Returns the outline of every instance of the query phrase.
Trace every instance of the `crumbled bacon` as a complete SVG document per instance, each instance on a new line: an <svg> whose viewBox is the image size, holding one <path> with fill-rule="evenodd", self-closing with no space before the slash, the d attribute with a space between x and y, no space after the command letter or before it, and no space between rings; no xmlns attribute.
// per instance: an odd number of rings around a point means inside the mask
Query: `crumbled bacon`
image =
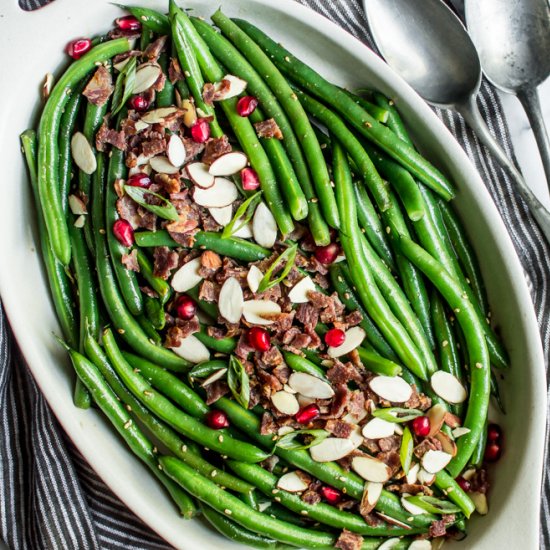
<svg viewBox="0 0 550 550"><path fill-rule="evenodd" d="M417 458L421 459L428 450L442 450L442 445L440 441L434 437L429 437L424 439L420 444L416 446L413 452Z"/></svg>
<svg viewBox="0 0 550 550"><path fill-rule="evenodd" d="M357 310L354 310L354 311L345 316L345 322L348 327L351 327L359 325L362 322L363 318L362 314Z"/></svg>
<svg viewBox="0 0 550 550"><path fill-rule="evenodd" d="M217 400L226 395L230 392L230 388L225 380L218 380L214 382L206 385L204 388L206 392L206 405L210 405L216 402Z"/></svg>
<svg viewBox="0 0 550 550"><path fill-rule="evenodd" d="M273 346L267 351L261 354L261 361L268 366L275 366L280 365L283 361L283 357L281 353L277 347Z"/></svg>
<svg viewBox="0 0 550 550"><path fill-rule="evenodd" d="M104 120L96 135L95 141L96 149L101 152L105 152L105 145L108 144L112 145L120 150L126 150L127 143L126 142L126 136L124 130L117 131L108 127L106 120Z"/></svg>
<svg viewBox="0 0 550 550"><path fill-rule="evenodd" d="M446 536L446 525L443 519L437 520L432 522L429 529L429 536L434 538Z"/></svg>
<svg viewBox="0 0 550 550"><path fill-rule="evenodd" d="M401 444L401 436L397 435L393 435L388 437L379 439L378 444L380 448L383 452L395 451L399 449Z"/></svg>
<svg viewBox="0 0 550 550"><path fill-rule="evenodd" d="M220 83L213 84L211 83L205 83L203 87L202 95L204 103L208 105L212 105L214 101L220 101L224 99L227 95L231 87L231 82L226 79L222 79Z"/></svg>
<svg viewBox="0 0 550 550"><path fill-rule="evenodd" d="M364 538L358 534L352 532L344 529L338 538L334 546L335 548L339 548L341 550L360 550L362 546Z"/></svg>
<svg viewBox="0 0 550 550"><path fill-rule="evenodd" d="M265 397L269 399L272 394L282 390L283 389L283 385L278 378L268 372L261 369L256 369L256 376L260 384L261 393Z"/></svg>
<svg viewBox="0 0 550 550"><path fill-rule="evenodd" d="M141 271L138 263L137 256L138 251L134 248L129 254L123 254L121 258L121 263L125 266L127 270L137 272Z"/></svg>
<svg viewBox="0 0 550 550"><path fill-rule="evenodd" d="M365 397L363 392L359 390L355 390L350 393L350 396L348 406L348 410L349 414L358 419L363 417L365 412Z"/></svg>
<svg viewBox="0 0 550 550"><path fill-rule="evenodd" d="M191 160L201 153L202 153L205 148L205 144L196 142L190 138L184 136L183 141L186 152L186 159Z"/></svg>
<svg viewBox="0 0 550 550"><path fill-rule="evenodd" d="M347 384L339 384L334 388L335 392L335 396L332 403L330 413L330 417L334 418L338 418L342 416L344 412L349 401L350 391Z"/></svg>
<svg viewBox="0 0 550 550"><path fill-rule="evenodd" d="M308 489L302 494L301 499L304 502L311 505L315 505L321 502L321 497L318 492L312 489Z"/></svg>
<svg viewBox="0 0 550 550"><path fill-rule="evenodd" d="M262 416L260 430L261 435L269 435L277 433L277 425L271 413L265 411Z"/></svg>
<svg viewBox="0 0 550 550"><path fill-rule="evenodd" d="M178 81L184 80L184 76L179 63L178 59L171 57L168 69L168 74L170 82L173 84Z"/></svg>
<svg viewBox="0 0 550 550"><path fill-rule="evenodd" d="M485 494L487 493L490 485L489 483L487 471L484 469L480 469L482 470L477 471L474 476L470 480L472 492L477 492Z"/></svg>
<svg viewBox="0 0 550 550"><path fill-rule="evenodd" d="M302 323L306 327L313 329L315 328L318 322L319 316L319 309L312 304L308 302L309 303L301 303L296 310L296 320Z"/></svg>
<svg viewBox="0 0 550 550"><path fill-rule="evenodd" d="M104 65L100 65L84 89L82 93L87 98L89 102L97 106L102 106L106 104L113 91L112 77L110 72Z"/></svg>
<svg viewBox="0 0 550 550"><path fill-rule="evenodd" d="M274 138L279 140L283 139L283 134L273 117L264 121L259 122L254 124L254 127L259 138Z"/></svg>
<svg viewBox="0 0 550 550"><path fill-rule="evenodd" d="M154 138L149 140L141 143L141 149L144 156L148 157L152 157L165 152L166 151L167 143L164 138L152 137Z"/></svg>
<svg viewBox="0 0 550 550"><path fill-rule="evenodd" d="M172 270L178 267L179 259L177 252L173 251L167 247L163 246L154 248L154 268L153 273L155 277L159 277L165 280L169 278Z"/></svg>
<svg viewBox="0 0 550 550"><path fill-rule="evenodd" d="M194 244L195 240L194 236L197 230L193 230L189 232L184 233L176 232L172 232L169 230L170 237L184 248L192 248Z"/></svg>
<svg viewBox="0 0 550 550"><path fill-rule="evenodd" d="M150 61L156 62L165 46L167 40L167 36L161 36L153 42L148 45L142 55Z"/></svg>
<svg viewBox="0 0 550 550"><path fill-rule="evenodd" d="M230 144L226 135L216 138L212 138L207 141L205 146L203 155L201 159L203 163L208 164L212 164L212 162L223 155L232 151L232 147Z"/></svg>
<svg viewBox="0 0 550 550"><path fill-rule="evenodd" d="M339 438L344 438L346 439L350 437L354 429L354 425L349 423L342 420L337 420L332 419L327 421L325 425L325 429L336 437Z"/></svg>
<svg viewBox="0 0 550 550"><path fill-rule="evenodd" d="M344 384L350 381L353 381L359 383L363 382L363 378L355 366L350 363L343 363L337 360L336 359L334 364L327 372L327 378L334 384Z"/></svg>
<svg viewBox="0 0 550 550"><path fill-rule="evenodd" d="M410 408L414 409L427 410L431 405L431 399L423 394L419 394L415 386L413 384L412 388L412 392L411 396L408 401L403 404L404 408Z"/></svg>
<svg viewBox="0 0 550 550"><path fill-rule="evenodd" d="M246 359L250 353L255 351L253 347L248 344L248 340L246 334L243 333L240 337L234 352L239 358Z"/></svg>
<svg viewBox="0 0 550 550"><path fill-rule="evenodd" d="M165 346L170 348L179 346L184 339L200 330L200 325L196 316L188 321L176 320L177 324L175 326L168 328L165 344Z"/></svg>
<svg viewBox="0 0 550 550"><path fill-rule="evenodd" d="M213 281L204 280L200 286L199 295L199 299L208 302L217 302L219 295L219 287Z"/></svg>
<svg viewBox="0 0 550 550"><path fill-rule="evenodd" d="M285 364L281 364L272 369L272 374L283 384L289 383L288 382L291 372L290 368Z"/></svg>
<svg viewBox="0 0 550 550"><path fill-rule="evenodd" d="M401 468L401 463L399 453L398 451L392 450L393 451L381 452L376 455L377 459L385 463L390 469L392 478Z"/></svg>

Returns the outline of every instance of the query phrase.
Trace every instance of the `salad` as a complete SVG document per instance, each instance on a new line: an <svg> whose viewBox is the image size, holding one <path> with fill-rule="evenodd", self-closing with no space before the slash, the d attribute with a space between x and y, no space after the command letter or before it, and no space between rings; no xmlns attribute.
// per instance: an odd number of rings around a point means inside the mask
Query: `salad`
<svg viewBox="0 0 550 550"><path fill-rule="evenodd" d="M164 487L185 519L201 514L219 533L234 541L258 548L429 549L466 536L470 516L487 514L488 466L502 454L502 430L487 420L491 397L502 409L495 370L507 367L506 352L491 326L489 306L477 261L453 206L454 185L416 150L393 102L370 88L350 92L331 83L251 23L215 12L212 25L183 11L171 0L168 14L131 6L106 35L74 40L66 48L72 61L56 82L49 74L44 85L45 104L38 129L22 132L21 139L35 196L42 254L65 346L77 375L73 400L78 408L99 407L126 443Z"/></svg>

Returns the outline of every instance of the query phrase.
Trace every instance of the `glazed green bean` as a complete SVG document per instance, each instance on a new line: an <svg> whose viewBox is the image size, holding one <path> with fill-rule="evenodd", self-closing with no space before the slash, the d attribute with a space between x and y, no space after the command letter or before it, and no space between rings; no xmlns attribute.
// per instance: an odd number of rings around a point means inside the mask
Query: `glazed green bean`
<svg viewBox="0 0 550 550"><path fill-rule="evenodd" d="M286 363L293 371L305 373L316 377L321 379L326 380L326 375L324 371L316 365L307 359L301 356L287 351L283 351L283 356Z"/></svg>
<svg viewBox="0 0 550 550"><path fill-rule="evenodd" d="M129 6L122 4L116 4L122 9L127 11L139 20L142 26L160 35L168 35L170 32L170 22L167 16L155 10L139 6Z"/></svg>
<svg viewBox="0 0 550 550"><path fill-rule="evenodd" d="M445 496L456 504L460 508L468 519L475 510L475 506L473 502L454 479L444 471L441 471L436 474L435 485L442 491Z"/></svg>
<svg viewBox="0 0 550 550"><path fill-rule="evenodd" d="M402 367L396 363L379 355L375 350L370 350L364 347L358 347L357 350L361 361L368 370L376 374L387 376L400 376L403 371Z"/></svg>

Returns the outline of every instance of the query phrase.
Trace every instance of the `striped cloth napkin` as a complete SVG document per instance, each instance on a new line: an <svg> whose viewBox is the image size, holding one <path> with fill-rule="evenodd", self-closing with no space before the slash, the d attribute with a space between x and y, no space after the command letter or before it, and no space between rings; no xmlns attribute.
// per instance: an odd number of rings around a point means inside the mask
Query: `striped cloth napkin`
<svg viewBox="0 0 550 550"><path fill-rule="evenodd" d="M13 550L41 549L62 550L139 549L144 550L170 548L120 502L97 476L64 434L39 391L14 341L0 304L0 538ZM550 250L524 204L513 191L511 183L459 116L448 111L437 111L439 115L474 162L488 186L509 231L529 281L542 336L547 364L550 341L550 320L548 302L550 263ZM338 24L374 49L360 0L298 0ZM514 154L500 102L493 87L484 81L479 98L480 109L491 130L511 158ZM542 504L541 547L550 549L549 509L550 481L546 478L544 482ZM28 11L48 2L43 0L20 0L22 7ZM454 7L460 10L459 0Z"/></svg>

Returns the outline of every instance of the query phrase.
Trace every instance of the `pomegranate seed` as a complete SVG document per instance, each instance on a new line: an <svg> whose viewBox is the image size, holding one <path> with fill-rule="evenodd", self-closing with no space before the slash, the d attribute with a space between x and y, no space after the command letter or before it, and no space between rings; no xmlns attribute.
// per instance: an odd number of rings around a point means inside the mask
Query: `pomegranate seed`
<svg viewBox="0 0 550 550"><path fill-rule="evenodd" d="M499 444L493 442L488 444L486 448L484 457L487 462L495 462L499 460L501 456L502 450Z"/></svg>
<svg viewBox="0 0 550 550"><path fill-rule="evenodd" d="M327 265L332 264L336 259L340 251L340 246L336 243L330 243L329 245L316 248L314 254L317 260L321 263Z"/></svg>
<svg viewBox="0 0 550 550"><path fill-rule="evenodd" d="M126 184L130 186L144 188L148 188L152 182L150 178L147 174L141 172L132 175L127 180Z"/></svg>
<svg viewBox="0 0 550 550"><path fill-rule="evenodd" d="M130 223L123 219L119 219L114 222L112 229L113 233L115 237L123 246L128 247L132 246L134 243L134 232L132 227Z"/></svg>
<svg viewBox="0 0 550 550"><path fill-rule="evenodd" d="M327 346L333 347L337 347L343 344L345 340L345 334L343 330L335 328L331 328L324 336L324 340Z"/></svg>
<svg viewBox="0 0 550 550"><path fill-rule="evenodd" d="M255 190L260 186L260 182L259 177L257 173L254 169L250 167L246 167L240 172L242 186L244 190Z"/></svg>
<svg viewBox="0 0 550 550"><path fill-rule="evenodd" d="M92 43L90 39L86 38L82 38L74 40L68 43L66 47L66 52L70 57L74 59L78 59L87 52L91 49Z"/></svg>
<svg viewBox="0 0 550 550"><path fill-rule="evenodd" d="M496 424L490 424L488 427L487 439L491 442L498 442L501 440L502 436L502 430L500 426Z"/></svg>
<svg viewBox="0 0 550 550"><path fill-rule="evenodd" d="M330 486L322 486L320 490L325 500L330 504L335 505L339 503L342 499L342 492Z"/></svg>
<svg viewBox="0 0 550 550"><path fill-rule="evenodd" d="M208 427L212 428L217 430L229 427L230 423L228 418L225 412L215 409L208 412L205 417L205 421Z"/></svg>
<svg viewBox="0 0 550 550"><path fill-rule="evenodd" d="M426 437L429 433L431 428L429 418L426 416L421 416L412 420L411 427L415 435L419 437Z"/></svg>
<svg viewBox="0 0 550 550"><path fill-rule="evenodd" d="M150 103L146 98L141 95L135 95L129 99L129 104L131 108L139 112L146 111L149 107Z"/></svg>
<svg viewBox="0 0 550 550"><path fill-rule="evenodd" d="M204 143L209 139L210 135L210 126L207 120L203 119L198 119L195 124L191 128L191 135L193 140L198 143Z"/></svg>
<svg viewBox="0 0 550 550"><path fill-rule="evenodd" d="M177 313L177 317L183 320L189 320L193 318L196 314L197 306L193 299L186 295L180 295L175 302L175 308Z"/></svg>
<svg viewBox="0 0 550 550"><path fill-rule="evenodd" d="M461 476L459 476L455 480L460 487L463 491L468 492L471 490L471 482L465 479Z"/></svg>
<svg viewBox="0 0 550 550"><path fill-rule="evenodd" d="M308 424L316 419L320 416L320 410L318 406L314 403L306 406L302 408L296 413L295 418L296 421L301 424Z"/></svg>
<svg viewBox="0 0 550 550"><path fill-rule="evenodd" d="M271 346L270 340L270 336L266 329L259 327L252 327L248 333L248 342L251 347L258 351L264 352L269 350Z"/></svg>
<svg viewBox="0 0 550 550"><path fill-rule="evenodd" d="M258 104L258 100L252 96L244 96L239 99L237 103L236 109L238 114L242 117L247 117L254 112Z"/></svg>
<svg viewBox="0 0 550 550"><path fill-rule="evenodd" d="M139 20L131 15L126 16L122 17L116 19L115 22L118 28L124 31L137 31L141 30L141 24Z"/></svg>

